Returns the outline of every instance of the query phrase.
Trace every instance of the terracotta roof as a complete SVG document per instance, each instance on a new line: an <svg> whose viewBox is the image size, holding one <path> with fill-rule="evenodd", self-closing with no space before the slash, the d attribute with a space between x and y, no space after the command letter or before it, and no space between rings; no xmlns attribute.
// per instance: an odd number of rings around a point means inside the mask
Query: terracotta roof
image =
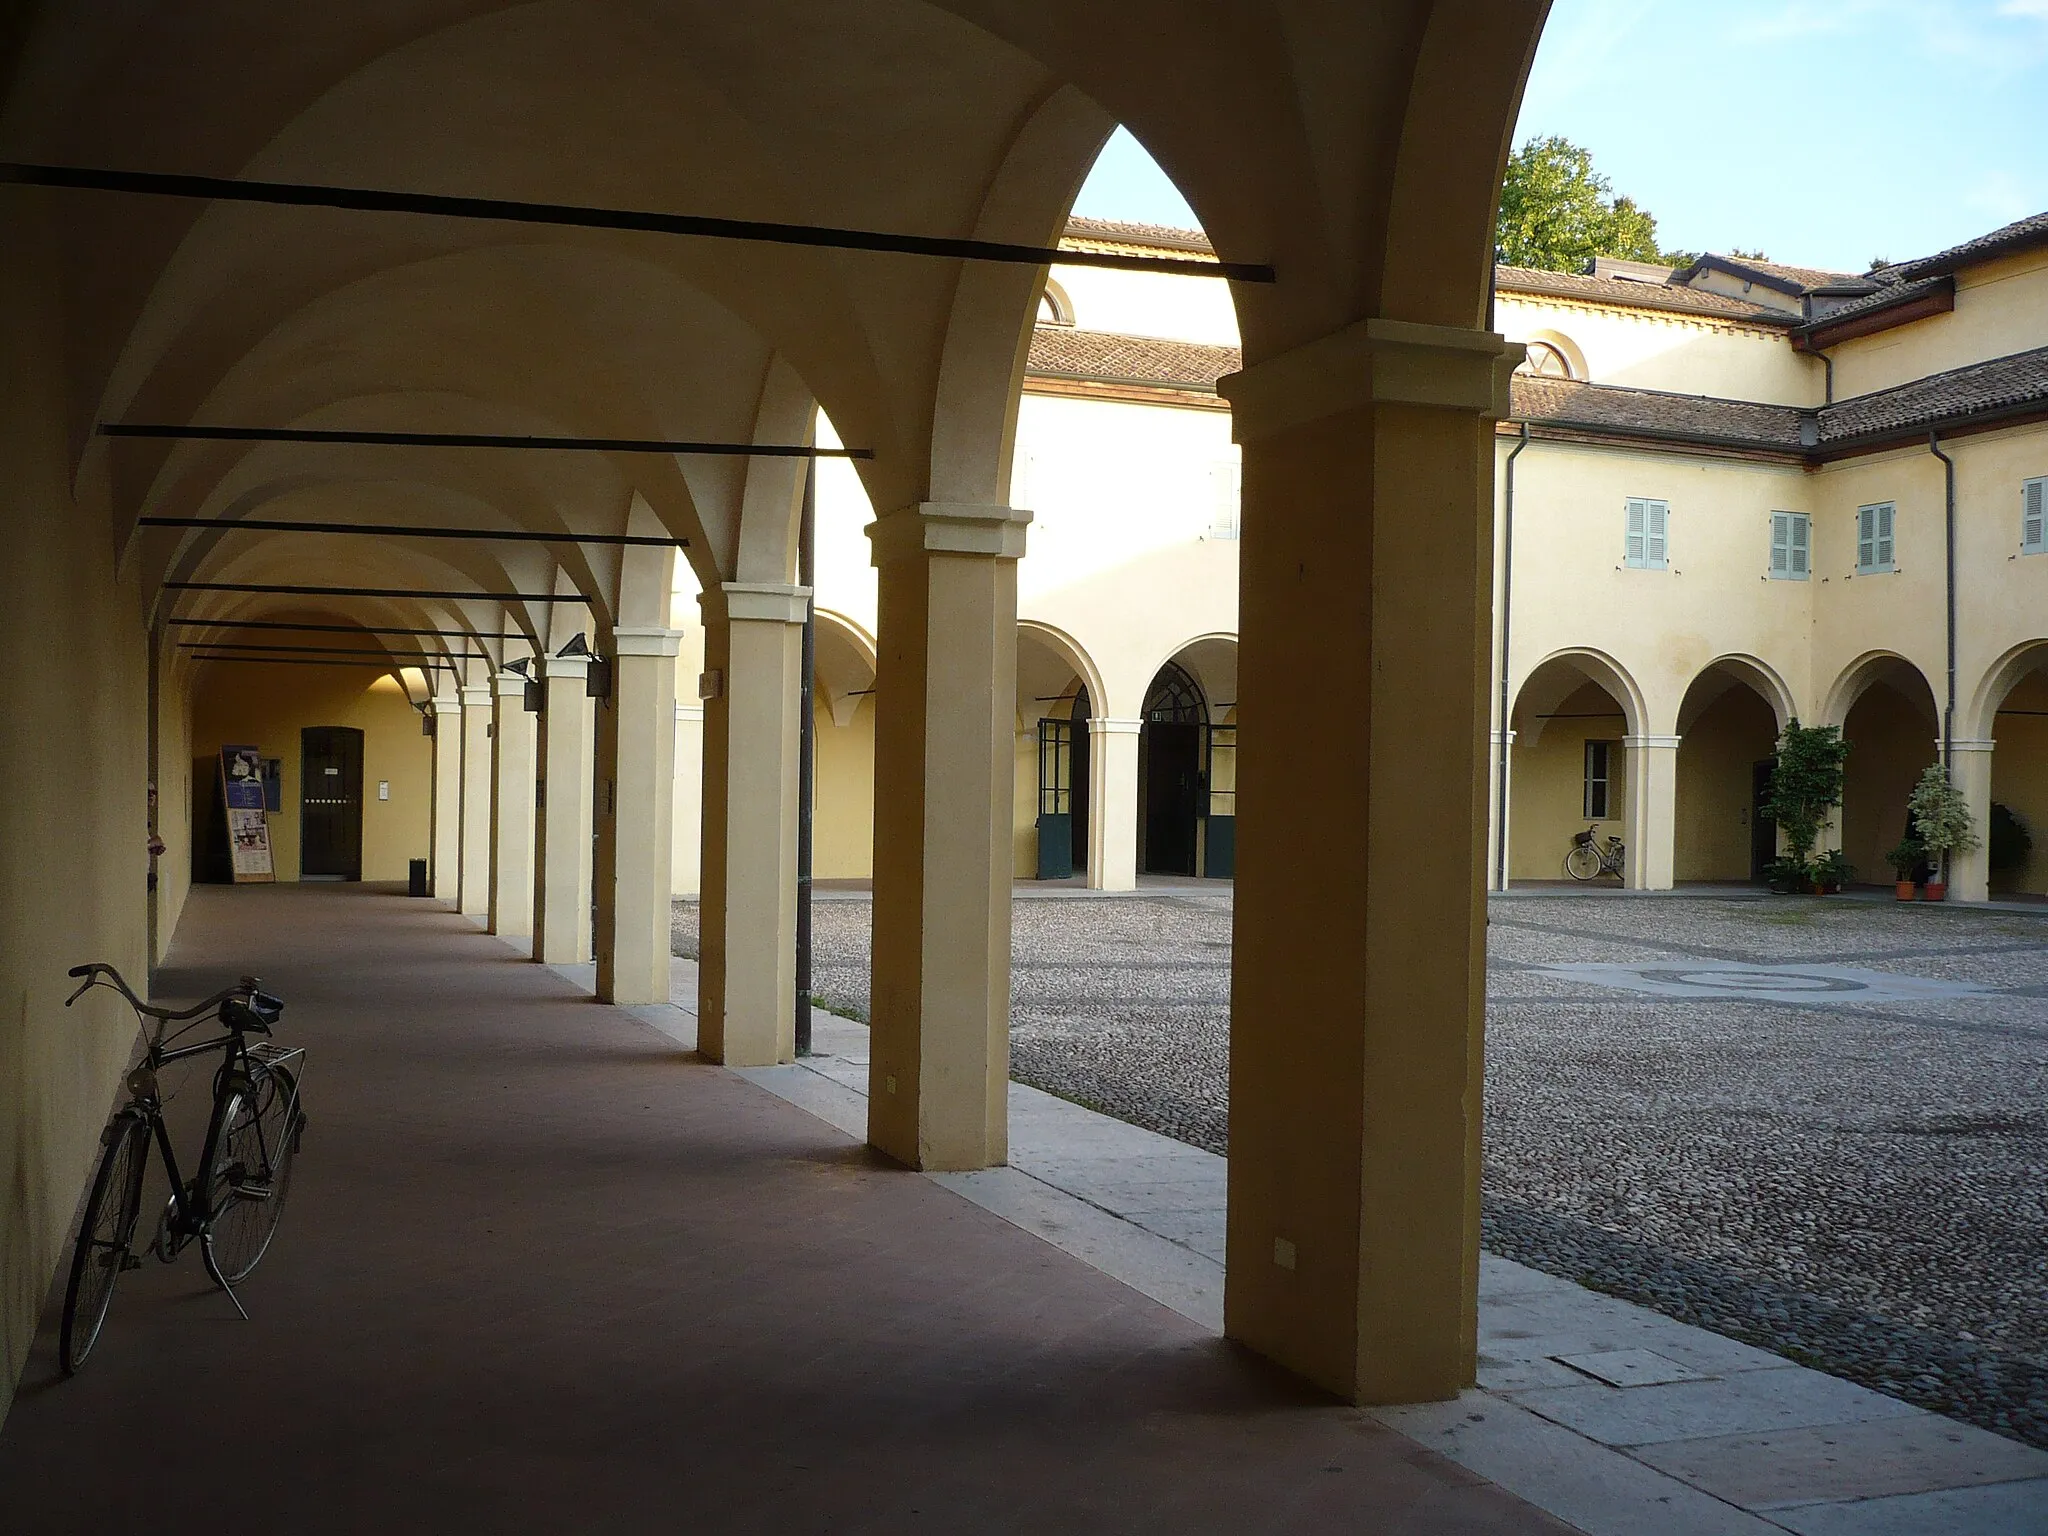
<svg viewBox="0 0 2048 1536"><path fill-rule="evenodd" d="M1215 256L1213 247L1205 232L1169 226L1074 217L1069 217L1061 244L1131 246L1197 255Z"/></svg>
<svg viewBox="0 0 2048 1536"><path fill-rule="evenodd" d="M1864 281L1859 274L1848 273L1785 264L1756 259L1723 256L1722 260L1795 282L1808 290Z"/></svg>
<svg viewBox="0 0 2048 1536"><path fill-rule="evenodd" d="M1757 449L1799 452L1801 410L1791 407L1593 384L1517 373L1511 381L1512 419L1597 433Z"/></svg>
<svg viewBox="0 0 2048 1536"><path fill-rule="evenodd" d="M1842 301L1812 305L1812 318L1800 324L1795 335L1805 336L1836 327L1846 322L1894 308L1910 305L1941 291L1951 283L1947 276L1933 276L1916 282L1887 281L1874 292Z"/></svg>
<svg viewBox="0 0 2048 1536"><path fill-rule="evenodd" d="M1822 445L1837 445L2048 402L2048 346L1961 367L1824 407L1819 413Z"/></svg>
<svg viewBox="0 0 2048 1536"><path fill-rule="evenodd" d="M2048 245L2048 211L2017 221L1931 256L1876 270L1872 275L1875 279L1907 282L1933 276L1951 274L1969 265L2014 253Z"/></svg>
<svg viewBox="0 0 2048 1536"><path fill-rule="evenodd" d="M1214 393L1217 379L1242 367L1239 348L1115 334L1057 326L1035 327L1026 370L1032 376L1186 389Z"/></svg>
<svg viewBox="0 0 2048 1536"><path fill-rule="evenodd" d="M1786 328L1796 323L1799 318L1743 299L1688 287L1531 269L1502 266L1496 268L1496 290L1505 293L1536 294L1619 306L1709 316Z"/></svg>

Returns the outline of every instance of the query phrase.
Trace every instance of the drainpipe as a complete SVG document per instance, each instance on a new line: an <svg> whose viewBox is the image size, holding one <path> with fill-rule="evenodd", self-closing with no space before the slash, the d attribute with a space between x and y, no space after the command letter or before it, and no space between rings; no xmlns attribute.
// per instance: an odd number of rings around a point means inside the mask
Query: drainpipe
<svg viewBox="0 0 2048 1536"><path fill-rule="evenodd" d="M1510 716L1509 675L1515 480L1516 460L1530 444L1530 426L1525 420L1521 425L1519 440L1505 462L1504 482L1503 533L1499 675L1499 732L1496 747L1496 852L1497 889L1508 889L1508 743Z"/></svg>
<svg viewBox="0 0 2048 1536"><path fill-rule="evenodd" d="M1956 489L1954 460L1940 447L1938 433L1930 431L1928 441L1930 450L1944 465L1945 483L1946 641L1946 694L1942 730L1942 766L1952 782L1954 730L1957 682Z"/></svg>
<svg viewBox="0 0 2048 1536"><path fill-rule="evenodd" d="M1832 359L1826 351L1816 348L1811 353L1823 362L1825 375L1824 392L1824 404L1831 405L1835 402L1834 367Z"/></svg>
<svg viewBox="0 0 2048 1536"><path fill-rule="evenodd" d="M794 1048L798 1057L812 1054L811 997L813 982L812 917L816 733L815 718L816 626L815 576L816 460L813 456L806 464L799 528L798 583L813 592L806 600L800 659L798 814L797 837L797 893L795 935L795 987Z"/></svg>

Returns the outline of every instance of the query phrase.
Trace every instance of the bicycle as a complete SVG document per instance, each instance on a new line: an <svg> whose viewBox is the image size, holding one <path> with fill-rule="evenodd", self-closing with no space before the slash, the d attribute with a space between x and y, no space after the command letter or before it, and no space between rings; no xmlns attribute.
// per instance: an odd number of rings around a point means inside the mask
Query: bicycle
<svg viewBox="0 0 2048 1536"><path fill-rule="evenodd" d="M1608 873L1624 877L1625 846L1621 838L1599 839L1596 828L1589 827L1585 832L1574 834L1573 843L1564 860L1565 873L1573 880L1586 882Z"/></svg>
<svg viewBox="0 0 2048 1536"><path fill-rule="evenodd" d="M72 968L68 975L85 978L65 1007L100 985L117 991L134 1008L146 1039L144 1058L124 1079L129 1100L112 1115L100 1138L104 1148L74 1246L61 1323L59 1362L67 1378L82 1366L101 1334L119 1274L142 1267L134 1242L151 1142L161 1152L172 1192L146 1251L168 1264L196 1239L209 1275L248 1320L233 1287L253 1271L275 1235L306 1123L293 1063L304 1051L247 1037L270 1034L285 1005L250 976L182 1012L153 1007L136 996L113 966L95 963ZM196 1177L184 1180L171 1144L157 1074L164 1066L216 1050L225 1053L213 1079L213 1102ZM212 1009L226 1033L182 1047L173 1045Z"/></svg>

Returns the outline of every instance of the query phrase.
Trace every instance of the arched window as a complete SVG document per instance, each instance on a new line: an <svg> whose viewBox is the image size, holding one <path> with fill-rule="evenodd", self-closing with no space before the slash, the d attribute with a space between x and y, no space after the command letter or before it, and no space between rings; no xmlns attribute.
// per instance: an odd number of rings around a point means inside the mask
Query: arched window
<svg viewBox="0 0 2048 1536"><path fill-rule="evenodd" d="M1517 371L1528 375L1565 379L1574 378L1570 361L1559 347L1552 342L1541 340L1531 340L1526 344L1527 356Z"/></svg>
<svg viewBox="0 0 2048 1536"><path fill-rule="evenodd" d="M1201 723L1207 716L1201 689L1189 674L1176 663L1168 662L1155 677L1145 702L1144 719L1149 722Z"/></svg>
<svg viewBox="0 0 2048 1536"><path fill-rule="evenodd" d="M1037 315L1037 324L1071 327L1076 324L1073 304L1065 289L1056 281L1048 278L1042 292Z"/></svg>

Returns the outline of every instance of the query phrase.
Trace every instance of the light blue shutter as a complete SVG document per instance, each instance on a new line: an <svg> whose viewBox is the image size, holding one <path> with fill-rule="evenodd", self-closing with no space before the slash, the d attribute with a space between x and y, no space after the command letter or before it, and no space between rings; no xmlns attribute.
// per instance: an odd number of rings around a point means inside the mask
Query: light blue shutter
<svg viewBox="0 0 2048 1536"><path fill-rule="evenodd" d="M1810 573L1810 517L1803 514L1794 514L1789 517L1791 540L1789 552L1791 575L1804 580Z"/></svg>
<svg viewBox="0 0 2048 1536"><path fill-rule="evenodd" d="M1858 528L1857 565L1859 570L1869 571L1875 564L1875 507L1858 508Z"/></svg>
<svg viewBox="0 0 2048 1536"><path fill-rule="evenodd" d="M2026 553L2048 552L2048 477L2026 481L2023 486L2023 506L2022 551Z"/></svg>
<svg viewBox="0 0 2048 1536"><path fill-rule="evenodd" d="M1629 498L1626 503L1625 563L1631 567L1643 567L1647 562L1647 540L1648 504L1640 498Z"/></svg>
<svg viewBox="0 0 2048 1536"><path fill-rule="evenodd" d="M1773 575L1782 577L1791 574L1792 515L1784 513L1773 513L1771 531L1770 570Z"/></svg>
<svg viewBox="0 0 2048 1536"><path fill-rule="evenodd" d="M1668 544L1667 527L1668 505L1662 501L1648 501L1646 505L1646 565L1654 569L1664 569L1667 563Z"/></svg>
<svg viewBox="0 0 2048 1536"><path fill-rule="evenodd" d="M1894 505L1884 504L1873 509L1876 515L1875 564L1880 570L1890 570L1894 564Z"/></svg>

